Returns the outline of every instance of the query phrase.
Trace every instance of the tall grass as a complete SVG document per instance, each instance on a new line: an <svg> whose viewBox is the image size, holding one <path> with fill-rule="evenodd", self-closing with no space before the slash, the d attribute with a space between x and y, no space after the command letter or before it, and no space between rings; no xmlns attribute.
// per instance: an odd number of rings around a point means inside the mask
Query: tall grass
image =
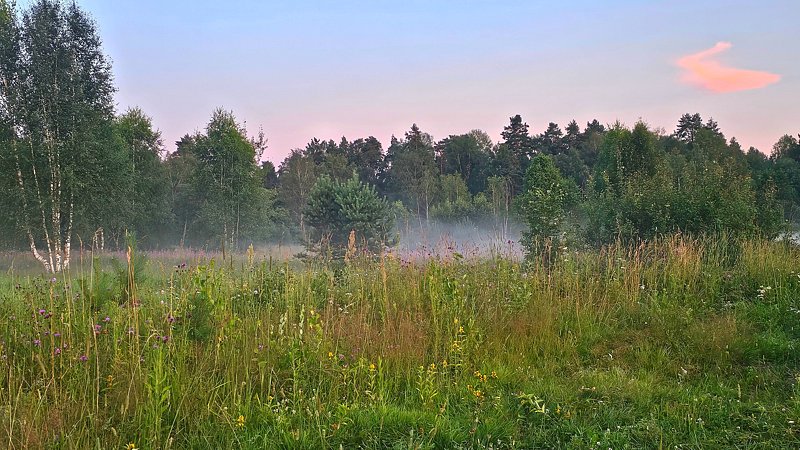
<svg viewBox="0 0 800 450"><path fill-rule="evenodd" d="M563 252L557 264L524 264L498 256L466 260L458 254L411 260L395 256L327 265L257 261L252 252L235 260L169 265L152 256L144 269L134 253L116 270L104 270L91 258L56 280L10 273L0 280L2 374L0 378L0 448L150 448L671 448L800 447L799 367L800 309L800 251L784 244L758 241L696 240L678 236L633 247L614 245L598 251Z"/></svg>

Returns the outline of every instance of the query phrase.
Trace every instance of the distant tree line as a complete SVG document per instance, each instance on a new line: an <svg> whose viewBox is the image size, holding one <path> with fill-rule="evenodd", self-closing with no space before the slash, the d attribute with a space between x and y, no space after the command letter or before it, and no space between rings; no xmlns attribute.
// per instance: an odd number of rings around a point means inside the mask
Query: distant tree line
<svg viewBox="0 0 800 450"><path fill-rule="evenodd" d="M393 240L392 227L398 223L425 225L432 222L481 224L505 231L512 220L527 224L524 240L529 250L572 242L601 244L616 240L644 239L671 232L775 235L800 217L800 142L790 134L779 139L769 157L752 147L745 152L734 138L727 139L713 119L704 120L699 114L683 114L672 134L652 129L646 123L604 125L594 120L581 127L574 119L563 129L554 122L536 135L518 114L512 117L496 143L480 129L437 140L414 124L401 138L392 137L387 149L373 136L335 141L314 139L303 148L293 149L278 166L261 160L268 143L263 133L251 138L230 111L215 110L203 131L187 134L177 142L177 150L167 155L160 134L144 111L134 108L119 114L114 112L112 67L103 52L95 24L78 6L53 0L38 0L22 11L0 0L0 211L0 243L6 248L28 248L49 272L66 268L74 245L120 247L127 233L135 233L141 247L203 246L240 248L252 242L303 241L311 248L336 252L353 245L374 249Z"/></svg>

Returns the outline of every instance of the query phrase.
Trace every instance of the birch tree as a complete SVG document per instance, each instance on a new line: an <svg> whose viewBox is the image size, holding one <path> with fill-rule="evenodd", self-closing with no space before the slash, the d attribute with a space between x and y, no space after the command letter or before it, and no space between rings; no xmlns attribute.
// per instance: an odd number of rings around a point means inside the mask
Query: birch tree
<svg viewBox="0 0 800 450"><path fill-rule="evenodd" d="M94 23L74 4L67 6L53 0L39 0L19 15L5 0L0 0L0 114L7 133L0 160L0 176L13 179L15 193L7 205L20 231L24 234L33 255L48 272L60 272L69 266L73 238L78 221L88 229L108 208L114 189L114 174L119 173L115 158L111 122L113 115L113 87L110 65L103 54Z"/></svg>

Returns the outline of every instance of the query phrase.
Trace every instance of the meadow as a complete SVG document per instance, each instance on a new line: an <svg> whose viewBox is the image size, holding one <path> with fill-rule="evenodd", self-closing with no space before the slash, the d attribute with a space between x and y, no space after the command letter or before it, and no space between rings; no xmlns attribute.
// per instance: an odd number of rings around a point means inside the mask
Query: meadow
<svg viewBox="0 0 800 450"><path fill-rule="evenodd" d="M591 250L562 249L557 262L524 263L501 252L476 256L453 251L351 258L343 262L297 261L250 250L238 255L150 254L135 251L109 256L84 255L64 274L51 278L17 262L0 276L0 447L90 449L287 448L800 448L800 249L786 243L719 238L697 239L677 236L634 246L617 244Z"/></svg>

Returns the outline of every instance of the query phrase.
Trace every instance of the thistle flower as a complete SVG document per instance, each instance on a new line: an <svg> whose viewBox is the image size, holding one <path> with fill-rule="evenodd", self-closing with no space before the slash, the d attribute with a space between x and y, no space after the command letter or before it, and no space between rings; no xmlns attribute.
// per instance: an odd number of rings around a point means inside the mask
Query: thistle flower
<svg viewBox="0 0 800 450"><path fill-rule="evenodd" d="M86 355L81 355L79 358L80 361L83 362L87 362L88 360L88 356Z"/></svg>

